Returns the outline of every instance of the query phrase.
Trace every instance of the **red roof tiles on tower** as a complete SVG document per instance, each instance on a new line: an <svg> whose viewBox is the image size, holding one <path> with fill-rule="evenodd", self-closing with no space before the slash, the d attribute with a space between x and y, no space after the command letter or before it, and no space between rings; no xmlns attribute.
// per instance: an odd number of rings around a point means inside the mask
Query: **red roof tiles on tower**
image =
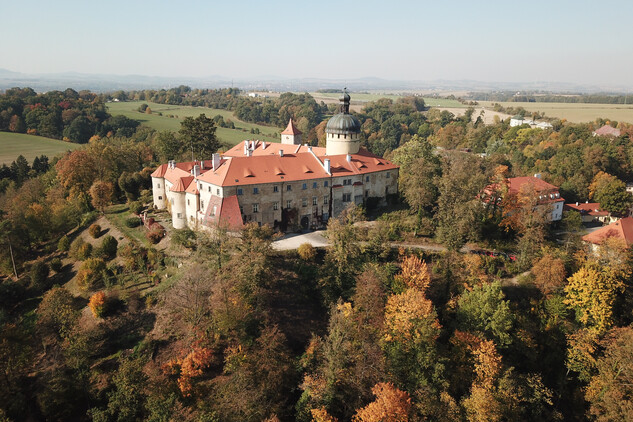
<svg viewBox="0 0 633 422"><path fill-rule="evenodd" d="M285 135L298 135L302 134L302 132L298 130L294 124L292 117L289 121L288 125L285 130L280 134Z"/></svg>

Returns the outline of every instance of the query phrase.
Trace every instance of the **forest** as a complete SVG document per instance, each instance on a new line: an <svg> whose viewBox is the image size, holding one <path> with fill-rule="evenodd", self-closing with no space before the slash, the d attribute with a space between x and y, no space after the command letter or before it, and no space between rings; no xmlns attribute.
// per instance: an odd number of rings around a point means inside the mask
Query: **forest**
<svg viewBox="0 0 633 422"><path fill-rule="evenodd" d="M578 212L566 212L561 222L549 224L528 196L513 197L501 188L487 201L486 186L502 186L506 177L537 174L558 187L566 202L599 200L615 215L626 215L632 202L625 183L633 180L633 126L606 119L579 124L560 121L549 130L513 127L505 120L486 126L471 109L463 118L425 107L418 97L370 102L359 114L364 146L400 165L399 195L388 208L354 207L327 223L328 248L314 248L306 243L295 251L276 251L271 243L279 236L269 228L247 225L237 237L220 228L212 233L168 229L168 234L138 227L142 212L161 219L161 213L151 210L150 173L167 159L186 159L192 146L210 152L217 150L213 118L188 118L178 133L159 132L137 125L127 131L107 130L108 115L93 121L106 98L80 92L72 107L95 125L85 146L60 157L40 157L33 165L21 158L1 172L4 188L0 199L0 421L396 421L633 421L633 256L626 244L609 240L593 253L580 240L583 228ZM243 101L253 109L281 105L295 119L306 118L313 145L324 141L325 110L302 96L287 93L274 100L246 99L227 89L208 96L235 109ZM27 122L24 112L36 98L48 112L58 106L25 88L0 96L4 116L17 116ZM620 127L621 137L601 137L590 134L604 123ZM517 255L463 253L463 246ZM157 101L130 91L125 97ZM307 107L316 113L314 120L302 114ZM187 99L190 92L184 89L179 98Z"/></svg>

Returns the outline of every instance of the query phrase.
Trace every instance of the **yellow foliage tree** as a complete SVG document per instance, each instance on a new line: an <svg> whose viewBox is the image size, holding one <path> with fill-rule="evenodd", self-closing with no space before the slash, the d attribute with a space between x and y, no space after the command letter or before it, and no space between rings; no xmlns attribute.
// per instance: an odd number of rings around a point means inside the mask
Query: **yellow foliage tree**
<svg viewBox="0 0 633 422"><path fill-rule="evenodd" d="M427 299L422 291L414 288L409 288L402 293L390 296L385 308L385 325L386 333L384 338L386 342L399 342L404 345L416 343L419 341L433 341L439 335L440 325L436 318L435 312L431 301Z"/></svg>
<svg viewBox="0 0 633 422"><path fill-rule="evenodd" d="M502 420L502 406L497 397L496 384L501 373L501 359L492 341L487 340L481 342L477 348L473 352L476 360L475 367L476 378L471 388L471 393L463 402L467 415L468 422L493 422Z"/></svg>
<svg viewBox="0 0 633 422"><path fill-rule="evenodd" d="M90 297L89 303L89 307L95 317L98 318L102 317L105 311L106 303L106 296L103 291L99 291L94 294Z"/></svg>
<svg viewBox="0 0 633 422"><path fill-rule="evenodd" d="M430 284L430 275L426 263L416 256L412 255L403 258L401 262L401 273L395 278L410 288L415 288L424 293Z"/></svg>
<svg viewBox="0 0 633 422"><path fill-rule="evenodd" d="M559 258L555 258L549 254L546 254L535 263L531 271L534 277L534 283L545 296L549 296L563 286L566 277L564 262Z"/></svg>
<svg viewBox="0 0 633 422"><path fill-rule="evenodd" d="M311 415L314 422L338 422L338 419L330 415L324 407L323 407L315 409L311 409Z"/></svg>
<svg viewBox="0 0 633 422"><path fill-rule="evenodd" d="M613 307L617 295L624 287L622 281L607 269L598 267L595 263L587 263L568 279L568 284L564 290L566 295L564 302L576 312L576 317L578 321L592 331L599 333L605 332L612 325Z"/></svg>
<svg viewBox="0 0 633 422"><path fill-rule="evenodd" d="M391 383L378 383L372 389L372 393L376 396L376 400L359 410L353 418L353 422L407 422L409 419L409 413L411 409L411 400L408 393L400 390Z"/></svg>
<svg viewBox="0 0 633 422"><path fill-rule="evenodd" d="M111 182L97 181L92 184L90 188L91 203L94 207L102 212L104 212L106 206L110 204L112 200L114 193L114 187Z"/></svg>

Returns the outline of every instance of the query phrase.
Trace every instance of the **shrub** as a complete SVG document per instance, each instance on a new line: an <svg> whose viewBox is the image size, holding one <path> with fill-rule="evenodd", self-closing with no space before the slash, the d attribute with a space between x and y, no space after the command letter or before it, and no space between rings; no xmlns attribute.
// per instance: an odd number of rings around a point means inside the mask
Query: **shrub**
<svg viewBox="0 0 633 422"><path fill-rule="evenodd" d="M115 258L117 254L118 242L112 235L108 235L104 237L100 247L100 254L104 259L109 260Z"/></svg>
<svg viewBox="0 0 633 422"><path fill-rule="evenodd" d="M77 251L76 258L80 260L85 260L89 258L92 254L93 248L91 244L89 243L83 243L78 249Z"/></svg>
<svg viewBox="0 0 633 422"><path fill-rule="evenodd" d="M134 201L129 203L129 211L137 215L140 215L144 208L144 205L139 201Z"/></svg>
<svg viewBox="0 0 633 422"><path fill-rule="evenodd" d="M139 217L132 216L134 217L130 217L125 220L125 225L130 228L133 228L138 226L142 223L141 222Z"/></svg>
<svg viewBox="0 0 633 422"><path fill-rule="evenodd" d="M164 236L164 231L159 229L155 229L150 231L146 235L151 244L156 244L160 242L160 241Z"/></svg>
<svg viewBox="0 0 633 422"><path fill-rule="evenodd" d="M98 238L101 233L101 226L95 223L90 226L88 230L90 235L94 238Z"/></svg>
<svg viewBox="0 0 633 422"><path fill-rule="evenodd" d="M316 255L316 250L311 244L307 243L304 243L300 245L298 249L298 253L301 259L305 261L312 261L315 259Z"/></svg>
<svg viewBox="0 0 633 422"><path fill-rule="evenodd" d="M61 237L58 243L58 250L61 252L66 252L69 250L70 246L70 242L69 238L65 235Z"/></svg>
<svg viewBox="0 0 633 422"><path fill-rule="evenodd" d="M91 310L93 314L96 318L101 318L105 314L107 303L107 299L105 294L103 291L99 291L91 296L88 305Z"/></svg>
<svg viewBox="0 0 633 422"><path fill-rule="evenodd" d="M171 237L172 243L183 246L187 248L193 248L195 245L194 240L196 236L194 231L185 227L184 229L178 229L173 231Z"/></svg>
<svg viewBox="0 0 633 422"><path fill-rule="evenodd" d="M46 281L48 277L49 272L49 268L47 264L41 261L37 261L31 266L30 273L31 284L37 288L43 288Z"/></svg>
<svg viewBox="0 0 633 422"><path fill-rule="evenodd" d="M57 258L53 258L50 263L50 268L57 273L58 273L62 270L63 266L61 259L56 257Z"/></svg>
<svg viewBox="0 0 633 422"><path fill-rule="evenodd" d="M68 252L69 256L74 257L72 258L79 259L78 254L79 248L85 244L85 242L83 238L79 237L77 237L70 245Z"/></svg>
<svg viewBox="0 0 633 422"><path fill-rule="evenodd" d="M80 288L88 290L102 285L104 279L106 267L105 263L102 259L96 258L90 258L84 262L77 273L76 280L77 278L77 283Z"/></svg>

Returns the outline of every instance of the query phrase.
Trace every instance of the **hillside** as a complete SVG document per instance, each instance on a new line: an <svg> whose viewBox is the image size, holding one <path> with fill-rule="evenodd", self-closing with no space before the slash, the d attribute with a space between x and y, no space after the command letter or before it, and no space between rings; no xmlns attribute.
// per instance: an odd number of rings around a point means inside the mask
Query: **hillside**
<svg viewBox="0 0 633 422"><path fill-rule="evenodd" d="M53 157L66 151L73 150L80 147L81 145L43 137L9 132L0 132L0 164L9 164L16 159L19 155L23 155L31 163L36 156L45 155L52 159Z"/></svg>

